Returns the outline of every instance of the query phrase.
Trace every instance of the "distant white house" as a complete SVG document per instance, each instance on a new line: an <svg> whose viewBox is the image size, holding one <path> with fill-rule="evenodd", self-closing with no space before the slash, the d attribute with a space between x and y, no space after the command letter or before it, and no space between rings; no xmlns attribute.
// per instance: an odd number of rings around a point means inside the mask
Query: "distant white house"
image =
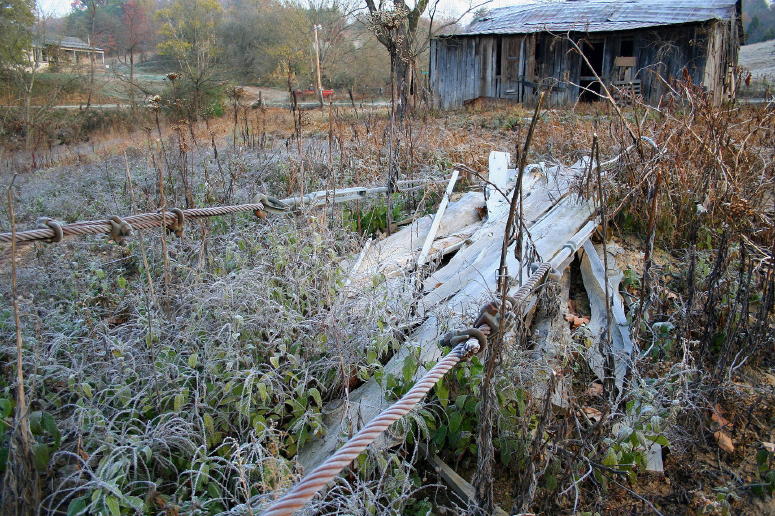
<svg viewBox="0 0 775 516"><path fill-rule="evenodd" d="M96 64L105 65L104 49L89 45L78 37L68 36L46 36L33 42L32 51L32 56L38 69L44 69L52 65L71 67L75 66L88 65L93 54Z"/></svg>

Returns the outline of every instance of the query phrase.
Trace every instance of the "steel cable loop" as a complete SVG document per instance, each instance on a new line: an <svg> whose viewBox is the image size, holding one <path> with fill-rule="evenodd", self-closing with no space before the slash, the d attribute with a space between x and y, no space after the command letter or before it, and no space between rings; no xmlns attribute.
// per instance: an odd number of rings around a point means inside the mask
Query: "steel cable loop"
<svg viewBox="0 0 775 516"><path fill-rule="evenodd" d="M50 229L54 232L54 236L52 238L45 240L48 243L58 243L63 239L64 235L61 224L57 221L51 218L47 217L42 217L39 221L40 224Z"/></svg>
<svg viewBox="0 0 775 516"><path fill-rule="evenodd" d="M120 245L124 245L127 236L131 235L133 229L131 225L123 219L118 216L114 216L110 218L111 224L110 238L116 243Z"/></svg>
<svg viewBox="0 0 775 516"><path fill-rule="evenodd" d="M347 466L393 423L405 415L421 401L434 385L459 362L467 358L481 349L480 342L475 336L457 345L418 381L402 398L372 420L335 453L305 477L293 488L267 510L262 516L287 516L304 507L312 497Z"/></svg>
<svg viewBox="0 0 775 516"><path fill-rule="evenodd" d="M175 215L176 219L173 223L169 224L166 223L166 212L162 211L162 216L164 220L163 224L165 225L167 232L171 234L175 234L178 238L182 238L185 231L185 215L182 209L177 208L173 208L168 211Z"/></svg>

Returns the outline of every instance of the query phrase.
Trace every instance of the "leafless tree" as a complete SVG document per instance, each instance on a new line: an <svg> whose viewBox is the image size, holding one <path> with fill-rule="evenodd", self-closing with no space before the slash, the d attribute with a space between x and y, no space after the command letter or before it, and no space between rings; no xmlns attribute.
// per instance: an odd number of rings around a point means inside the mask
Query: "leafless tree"
<svg viewBox="0 0 775 516"><path fill-rule="evenodd" d="M433 21L436 15L439 0L417 0L413 8L403 0L392 0L392 4L381 0L377 3L373 0L365 0L369 13L369 22L378 40L389 52L391 63L391 97L399 115L403 114L415 107L415 96L419 87L417 76L417 57L426 48L434 32ZM485 0L478 3L471 2L460 16L436 28L437 32L460 21L465 15L487 4L491 0ZM421 19L427 9L430 14L429 32L420 34Z"/></svg>

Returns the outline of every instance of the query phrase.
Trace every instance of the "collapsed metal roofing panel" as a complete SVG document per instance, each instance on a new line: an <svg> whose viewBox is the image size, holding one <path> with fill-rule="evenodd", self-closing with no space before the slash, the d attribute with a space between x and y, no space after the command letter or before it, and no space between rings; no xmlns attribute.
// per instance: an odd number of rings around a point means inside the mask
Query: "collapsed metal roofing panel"
<svg viewBox="0 0 775 516"><path fill-rule="evenodd" d="M736 0L566 0L562 1L532 3L494 9L475 19L461 31L446 35L518 34L548 31L557 32L577 31L589 32L617 31L657 26L717 20L732 19L736 13Z"/></svg>

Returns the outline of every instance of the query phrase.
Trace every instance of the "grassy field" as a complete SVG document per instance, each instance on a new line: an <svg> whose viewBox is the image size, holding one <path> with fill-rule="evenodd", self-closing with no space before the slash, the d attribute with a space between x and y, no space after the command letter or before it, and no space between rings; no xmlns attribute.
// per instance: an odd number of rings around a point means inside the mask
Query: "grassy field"
<svg viewBox="0 0 775 516"><path fill-rule="evenodd" d="M748 45L745 45L740 48L740 65L746 68L756 77L767 77L771 80L775 80L775 40L770 40Z"/></svg>
<svg viewBox="0 0 775 516"><path fill-rule="evenodd" d="M380 373L383 365L406 340L412 299L388 299L382 277L353 297L339 296L349 263L368 239L385 233L385 198L371 201L260 219L246 213L189 224L181 240L161 232L139 232L122 247L95 236L21 247L17 254L18 304L12 306L9 248L0 257L0 338L5 376L0 385L5 479L24 483L44 514L253 514L301 476L295 457L300 446L320 436L331 403L374 375L395 395L407 386ZM624 290L639 349L628 389L618 401L600 395L579 350L589 345L583 326L573 326L574 349L567 349L562 372L572 385L569 411L543 416L543 400L530 395L526 385L539 379L524 345L510 347L496 376L502 395L496 427L496 501L507 510L520 505L543 514L772 514L773 466L773 298L775 294L773 205L775 113L770 105L714 107L687 85L688 98L673 98L656 111L637 104L624 108L623 118L605 104L543 111L526 161L570 164L590 152L593 132L599 134L602 159L618 154L633 142L630 131L653 138L660 150L631 151L605 178L611 240L623 248ZM384 108L339 108L299 112L243 107L220 118L194 123L167 123L91 136L91 141L47 151L43 166L31 167L26 153L10 154L0 167L0 185L10 189L18 230L33 227L40 215L70 222L159 209L162 190L166 206L186 207L251 203L260 192L279 197L328 188L384 185L390 169L401 179L445 179L456 162L486 172L490 150L514 152L525 139L531 111L522 108L421 114L392 126ZM407 439L401 446L365 454L313 508L321 514L458 514L466 508L416 451L424 443L466 477L476 465L477 396L483 368L476 359L466 365L405 421ZM17 404L14 308L18 308L32 447L30 464L12 442ZM394 196L394 221L435 210L440 186ZM657 434L666 451L664 475L646 473L639 441L643 433ZM535 491L527 500L518 488L529 463L536 464ZM524 443L534 440L542 416L539 453L533 455ZM591 427L579 415L591 408L601 416ZM580 318L589 315L581 300L567 312ZM0 230L10 231L8 211L2 210ZM458 189L482 189L473 177Z"/></svg>
<svg viewBox="0 0 775 516"><path fill-rule="evenodd" d="M771 99L775 91L775 40L771 40L743 46L740 48L739 63L744 69L746 74L750 72L750 78L746 78L739 86L738 96L745 99L755 99L759 101L766 99Z"/></svg>

